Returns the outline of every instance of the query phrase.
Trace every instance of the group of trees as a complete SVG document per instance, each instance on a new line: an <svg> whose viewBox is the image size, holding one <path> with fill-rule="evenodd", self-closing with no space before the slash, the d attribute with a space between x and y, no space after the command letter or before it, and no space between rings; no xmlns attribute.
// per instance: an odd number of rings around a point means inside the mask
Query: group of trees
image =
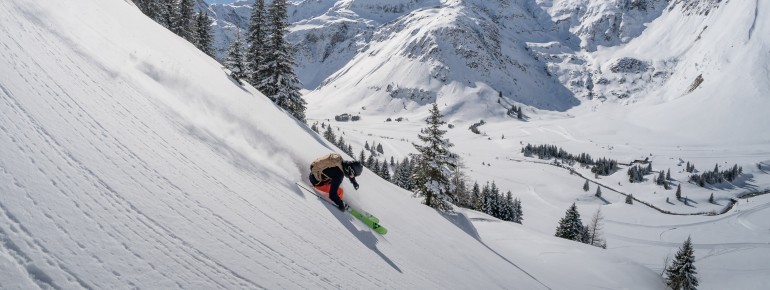
<svg viewBox="0 0 770 290"><path fill-rule="evenodd" d="M517 198L514 199L511 192L507 191L506 195L501 195L499 189L496 184L487 182L481 189L476 181L469 191L460 191L457 197L457 205L463 207L483 212L499 219L514 222L521 224L523 220L523 210L521 205L521 201Z"/></svg>
<svg viewBox="0 0 770 290"><path fill-rule="evenodd" d="M133 0L137 7L146 15L156 22L160 24L176 34L192 43L199 49L210 56L214 56L213 45L213 38L211 30L212 21L206 12L199 11L198 13L194 13L194 0Z"/></svg>
<svg viewBox="0 0 770 290"><path fill-rule="evenodd" d="M742 167L740 167L736 164L732 167L723 171L719 171L718 163L712 171L706 171L700 174L695 174L690 176L690 181L696 183L703 188L707 184L716 184L721 183L726 181L731 182L735 180L742 172Z"/></svg>
<svg viewBox="0 0 770 290"><path fill-rule="evenodd" d="M293 55L294 49L283 37L288 33L287 10L287 0L276 0L268 7L264 5L264 0L256 0L254 4L245 41L241 39L240 31L236 31L236 37L230 45L225 65L231 72L234 78L246 81L260 91L277 105L302 122L305 122L306 101L301 97L299 80L293 70L295 63Z"/></svg>
<svg viewBox="0 0 770 290"><path fill-rule="evenodd" d="M231 73L232 77L239 81L244 80L260 91L277 105L302 122L305 122L306 101L301 97L300 90L301 83L294 72L295 61L293 55L294 49L285 39L288 29L286 0L274 0L268 8L263 0L255 0L245 40L241 34L241 30L237 30L234 40L230 43L224 65ZM141 11L160 24L192 43L206 54L213 56L213 39L211 29L212 22L206 12L193 13L194 0L133 0Z"/></svg>
<svg viewBox="0 0 770 290"><path fill-rule="evenodd" d="M605 158L601 158L595 161L588 153L583 153L576 155L569 153L563 149L554 145L534 145L528 144L521 149L521 151L524 155L530 157L535 156L539 159L549 159L554 158L571 163L577 162L584 165L593 165L591 172L600 175L609 175L618 169L618 163L616 160Z"/></svg>
<svg viewBox="0 0 770 290"><path fill-rule="evenodd" d="M524 116L523 115L521 107L517 107L514 105L512 105L511 108L508 109L507 114L510 116L514 116L518 119L522 121Z"/></svg>
<svg viewBox="0 0 770 290"><path fill-rule="evenodd" d="M644 167L637 165L632 166L627 170L627 174L629 177L629 182L632 183L636 183L641 182L644 180L644 176L649 174L652 173L652 167L651 163L647 165L649 166Z"/></svg>
<svg viewBox="0 0 770 290"><path fill-rule="evenodd" d="M603 248L606 248L607 244L602 234L603 218L600 209L596 211L590 222L586 225L583 224L579 212L575 203L574 202L566 212L564 217L560 220L556 230L555 236L558 237L583 243Z"/></svg>

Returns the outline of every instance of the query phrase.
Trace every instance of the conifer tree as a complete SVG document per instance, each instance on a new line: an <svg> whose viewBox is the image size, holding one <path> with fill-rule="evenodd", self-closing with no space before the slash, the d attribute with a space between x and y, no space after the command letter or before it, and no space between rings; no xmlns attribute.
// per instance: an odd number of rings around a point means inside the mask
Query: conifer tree
<svg viewBox="0 0 770 290"><path fill-rule="evenodd" d="M332 129L330 125L328 126L327 126L323 136L326 140L333 144L336 144L336 136Z"/></svg>
<svg viewBox="0 0 770 290"><path fill-rule="evenodd" d="M633 204L633 196L634 195L630 194L626 196L625 203L629 204Z"/></svg>
<svg viewBox="0 0 770 290"><path fill-rule="evenodd" d="M178 0L177 9L172 20L172 31L176 34L185 39L191 42L194 42L194 35L193 31L194 26L193 17L194 16L192 0Z"/></svg>
<svg viewBox="0 0 770 290"><path fill-rule="evenodd" d="M514 198L514 215L513 222L517 223L522 224L523 218L523 212L520 199L516 198L515 200Z"/></svg>
<svg viewBox="0 0 770 290"><path fill-rule="evenodd" d="M501 212L501 219L507 221L513 221L514 219L515 213L514 202L513 200L511 191L510 190L506 192L505 197L503 201Z"/></svg>
<svg viewBox="0 0 770 290"><path fill-rule="evenodd" d="M367 159L366 163L363 165L366 166L368 168L372 169L372 171L373 171L375 163L377 162L374 157L374 154L371 154Z"/></svg>
<svg viewBox="0 0 770 290"><path fill-rule="evenodd" d="M590 189L589 182L590 181L586 180L583 187L583 190L587 192Z"/></svg>
<svg viewBox="0 0 770 290"><path fill-rule="evenodd" d="M714 202L714 196L712 192L711 194L708 201L713 204Z"/></svg>
<svg viewBox="0 0 770 290"><path fill-rule="evenodd" d="M194 43L197 48L206 54L213 57L214 55L213 46L213 38L211 30L212 20L208 16L206 12L199 12L195 17L195 41Z"/></svg>
<svg viewBox="0 0 770 290"><path fill-rule="evenodd" d="M680 183L677 187L677 189L675 195L677 199L677 200L681 200L682 196L681 198L681 185Z"/></svg>
<svg viewBox="0 0 770 290"><path fill-rule="evenodd" d="M597 186L597 189L595 195L597 197L601 197L602 195L601 191L601 187L599 186Z"/></svg>
<svg viewBox="0 0 770 290"><path fill-rule="evenodd" d="M380 142L377 146L376 151L381 154L384 154L384 151L382 146Z"/></svg>
<svg viewBox="0 0 770 290"><path fill-rule="evenodd" d="M227 57L224 64L226 68L230 70L233 78L240 82L245 76L245 66L244 68L242 49L243 45L242 41L240 37L240 32L239 28L236 32L236 37L230 45Z"/></svg>
<svg viewBox="0 0 770 290"><path fill-rule="evenodd" d="M293 47L284 39L284 35L288 33L287 12L287 0L274 0L270 8L270 17L269 37L267 40L267 51L265 55L263 68L258 72L261 82L257 85L257 89L268 97L277 105L285 110L301 122L305 122L306 101L302 97L300 93L300 83L293 69L295 64L293 56Z"/></svg>
<svg viewBox="0 0 770 290"><path fill-rule="evenodd" d="M601 209L597 207L597 209L588 225L586 227L588 235L588 239L586 243L594 246L599 247L606 249L606 241L603 237L602 230L603 224L603 216L601 213Z"/></svg>
<svg viewBox="0 0 770 290"><path fill-rule="evenodd" d="M267 45L266 41L267 37L268 18L264 3L264 0L256 0L252 8L252 12L250 18L248 34L247 38L248 48L246 55L246 64L248 72L248 82L257 88L263 80L263 76L260 74L267 52Z"/></svg>
<svg viewBox="0 0 770 290"><path fill-rule="evenodd" d="M359 156L359 160L358 161L362 163L360 164L365 164L366 159L365 158L365 151L362 149Z"/></svg>
<svg viewBox="0 0 770 290"><path fill-rule="evenodd" d="M666 268L666 282L669 287L674 290L696 290L699 284L696 276L697 272L694 265L695 259L690 237L687 238L676 254L674 259L671 265Z"/></svg>
<svg viewBox="0 0 770 290"><path fill-rule="evenodd" d="M370 145L369 147L368 141L365 141L365 146L363 147L367 150L370 150Z"/></svg>
<svg viewBox="0 0 770 290"><path fill-rule="evenodd" d="M429 206L441 210L451 210L450 202L453 198L449 195L453 190L449 181L454 167L457 163L456 156L448 150L454 145L444 138L446 131L439 128L441 125L445 124L435 102L430 110L430 116L426 119L427 126L422 134L418 134L418 138L422 141L423 145L412 144L419 153L414 174L416 194L425 198L424 203Z"/></svg>
<svg viewBox="0 0 770 290"><path fill-rule="evenodd" d="M668 169L666 175L666 180L672 180L671 175L670 169Z"/></svg>
<svg viewBox="0 0 770 290"><path fill-rule="evenodd" d="M159 21L156 21L168 29L173 31L174 24L174 20L176 16L177 11L177 7L174 0L160 0L162 4L159 4L160 10L158 13Z"/></svg>
<svg viewBox="0 0 770 290"><path fill-rule="evenodd" d="M405 156L399 167L399 177L398 179L400 183L396 184L403 188L408 190L412 190L412 181L411 177L412 175L412 171L411 164L409 158Z"/></svg>
<svg viewBox="0 0 770 290"><path fill-rule="evenodd" d="M391 179L391 177L389 167L387 161L383 160L380 170L381 170L381 175L383 179L390 181Z"/></svg>
<svg viewBox="0 0 770 290"><path fill-rule="evenodd" d="M471 195L470 193L471 199L471 204L470 208L477 211L481 209L481 203L482 199L481 192L480 188L477 182L474 182L474 184L471 190Z"/></svg>
<svg viewBox="0 0 770 290"><path fill-rule="evenodd" d="M581 242L585 242L587 238L587 233L583 224L581 220L580 215L574 202L573 205L566 211L565 216L561 219L557 228L555 236L570 240Z"/></svg>

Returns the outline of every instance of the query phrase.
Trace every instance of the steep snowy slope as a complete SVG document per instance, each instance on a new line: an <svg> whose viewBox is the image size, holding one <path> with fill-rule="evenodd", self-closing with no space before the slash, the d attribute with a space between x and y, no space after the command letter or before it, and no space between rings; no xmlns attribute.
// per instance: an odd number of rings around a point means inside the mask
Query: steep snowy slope
<svg viewBox="0 0 770 290"><path fill-rule="evenodd" d="M47 288L61 289L172 288L234 289L251 288L287 289L356 288L421 289L546 289L551 285L562 285L555 276L538 277L536 273L548 272L548 264L525 255L501 256L448 219L423 205L406 193L367 172L360 178L361 190L346 189L346 199L378 216L390 230L386 237L378 236L349 217L297 188L294 183L306 178L309 160L332 149L304 126L295 122L252 88L238 86L216 62L145 17L125 0L75 0L64 3L13 0L0 3L0 121L0 288L16 289ZM598 274L625 277L622 272L640 269L637 264L588 250L605 268L600 274L583 268L578 264L563 266L584 277L570 285L588 290ZM640 289L660 288L661 280L651 272L642 270L641 278L621 278L614 283ZM531 251L568 252L571 242L558 241Z"/></svg>

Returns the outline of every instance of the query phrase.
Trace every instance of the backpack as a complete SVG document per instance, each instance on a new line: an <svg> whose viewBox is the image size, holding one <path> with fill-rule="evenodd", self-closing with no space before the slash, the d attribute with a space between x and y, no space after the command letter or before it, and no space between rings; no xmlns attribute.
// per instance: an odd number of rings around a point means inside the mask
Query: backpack
<svg viewBox="0 0 770 290"><path fill-rule="evenodd" d="M344 172L342 165L343 160L342 156L336 153L331 153L318 158L311 163L310 168L312 173L316 180L320 181L324 178L322 171L329 168L337 167Z"/></svg>

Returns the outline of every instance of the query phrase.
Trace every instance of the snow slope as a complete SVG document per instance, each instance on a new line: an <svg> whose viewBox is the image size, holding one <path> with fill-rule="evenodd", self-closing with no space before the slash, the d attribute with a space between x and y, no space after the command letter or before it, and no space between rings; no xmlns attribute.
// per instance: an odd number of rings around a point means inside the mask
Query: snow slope
<svg viewBox="0 0 770 290"><path fill-rule="evenodd" d="M540 251L562 250L572 262L589 252L602 272L583 268L580 263L564 264L579 280L569 282L572 289L590 289L598 276L618 277L611 288L660 289L662 281L650 271L591 248L569 256L574 243L559 241L522 253L500 254L468 232L469 219L445 217L424 206L405 192L367 172L360 178L361 190L346 188L346 200L377 215L391 231L381 237L294 185L308 176L309 161L332 148L304 126L290 118L252 88L238 86L215 61L145 17L126 0L76 0L64 2L0 1L0 158L0 289L28 289L201 288L205 289L258 288L300 289L341 288L438 289L555 289L566 282L549 270L550 264L532 257ZM542 239L533 231L518 227L514 235L533 235L532 240ZM641 272L632 278L622 272Z"/></svg>

